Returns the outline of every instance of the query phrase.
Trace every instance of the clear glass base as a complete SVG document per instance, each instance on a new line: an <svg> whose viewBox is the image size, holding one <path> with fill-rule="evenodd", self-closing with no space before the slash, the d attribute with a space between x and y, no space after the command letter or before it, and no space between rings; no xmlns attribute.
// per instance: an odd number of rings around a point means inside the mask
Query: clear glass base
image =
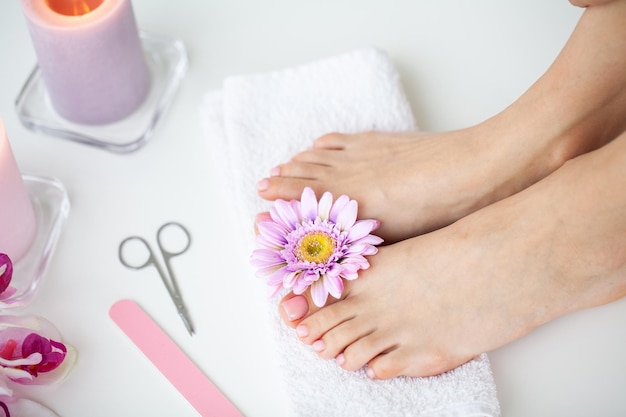
<svg viewBox="0 0 626 417"><path fill-rule="evenodd" d="M52 104L38 67L34 68L18 96L15 104L17 113L24 126L34 131L106 149L110 151L122 153L130 152L138 149L150 138L157 124L171 103L181 81L186 74L188 63L185 47L180 41L142 32L140 36L151 78L151 88L145 101L136 111L124 119L114 123L99 125L84 125L71 122L58 115Z"/></svg>
<svg viewBox="0 0 626 417"><path fill-rule="evenodd" d="M43 405L35 401L23 398L9 397L1 397L0 402L5 406L0 405L1 415L4 416L8 416L10 411L10 416L23 417L58 417L58 415Z"/></svg>
<svg viewBox="0 0 626 417"><path fill-rule="evenodd" d="M14 265L13 275L10 286L15 288L15 292L11 296L0 301L0 310L16 308L27 304L34 296L44 275L62 230L63 225L70 212L70 202L65 188L57 179L27 175L23 175L23 179L34 209L37 223L37 232L34 240L26 255Z"/></svg>

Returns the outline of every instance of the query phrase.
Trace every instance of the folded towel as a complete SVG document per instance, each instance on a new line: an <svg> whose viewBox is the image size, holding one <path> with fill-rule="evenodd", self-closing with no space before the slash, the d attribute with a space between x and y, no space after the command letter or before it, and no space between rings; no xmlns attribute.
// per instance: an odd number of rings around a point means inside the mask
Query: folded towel
<svg viewBox="0 0 626 417"><path fill-rule="evenodd" d="M250 220L241 231L244 252L241 257L247 261L254 246L252 222L256 213L267 210L270 204L257 197L256 182L268 174L269 169L287 160L296 153L309 147L314 139L328 132L351 133L370 130L393 131L408 131L416 129L410 106L403 92L397 72L386 54L376 49L367 48L301 66L263 74L229 77L224 82L222 91L207 93L200 108L208 149L217 172L223 173L225 190L238 211L234 214ZM341 416L399 416L445 417L460 416L500 416L500 410L489 362L485 354L445 374L426 378L397 378L381 381L369 379L363 371L352 372L344 371L331 360L320 359L310 347L300 342L293 331L280 320L276 307L277 299L268 302L268 314L275 330L276 347L290 400L290 416L298 417ZM251 267L250 279L255 280Z"/></svg>

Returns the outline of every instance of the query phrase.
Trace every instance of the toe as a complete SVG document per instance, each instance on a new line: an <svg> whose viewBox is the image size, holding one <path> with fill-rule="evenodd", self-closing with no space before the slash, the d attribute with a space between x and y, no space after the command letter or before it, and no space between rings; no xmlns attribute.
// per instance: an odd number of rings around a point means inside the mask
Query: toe
<svg viewBox="0 0 626 417"><path fill-rule="evenodd" d="M367 365L367 375L373 379L388 379L400 376L408 376L403 374L404 368L398 361L391 352L379 355L369 361ZM420 375L411 375L414 376L422 376Z"/></svg>
<svg viewBox="0 0 626 417"><path fill-rule="evenodd" d="M335 358L340 354L345 351L347 347L353 344L370 333L369 327L367 327L367 323L360 323L355 320L349 320L340 324L326 332L319 341L323 341L323 345L318 343L318 347L323 346L323 349L316 350L321 357L327 359ZM351 363L352 361L347 361L347 363Z"/></svg>
<svg viewBox="0 0 626 417"><path fill-rule="evenodd" d="M342 368L346 370L353 371L360 369L385 352L390 351L389 344L383 339L377 337L375 332L363 337L346 347L343 352L344 359Z"/></svg>
<svg viewBox="0 0 626 417"><path fill-rule="evenodd" d="M303 190L311 180L298 178L290 178L279 176L261 179L257 184L257 192L261 198L272 201L278 199L289 200L296 199L300 199Z"/></svg>

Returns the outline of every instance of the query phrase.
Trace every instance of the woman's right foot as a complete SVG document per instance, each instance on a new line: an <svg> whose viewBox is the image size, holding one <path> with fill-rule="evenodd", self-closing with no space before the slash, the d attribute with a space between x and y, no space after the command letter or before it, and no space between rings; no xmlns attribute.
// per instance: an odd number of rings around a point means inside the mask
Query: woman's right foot
<svg viewBox="0 0 626 417"><path fill-rule="evenodd" d="M626 106L626 77L623 69L626 64L626 1L612 1L586 10L568 42L548 71L515 102L496 116L474 127L443 134L398 134L368 133L352 135L331 134L318 139L312 148L295 156L292 160L273 169L269 176L258 183L259 196L269 200L298 198L305 186L311 186L318 195L327 190L337 195L346 194L360 203L360 216L380 220L381 226L377 233L389 243L418 235L447 225L482 207L518 192L548 175L570 159L603 146L626 129L624 110Z"/></svg>
<svg viewBox="0 0 626 417"><path fill-rule="evenodd" d="M382 225L375 233L384 238L388 244L443 227L474 211L517 192L547 175L562 164L541 146L542 141L535 140L532 146L517 137L518 133L499 129L492 120L476 127L445 133L391 133L371 132L360 134L328 134L316 140L312 148L296 155L288 162L272 169L269 177L258 182L258 192L262 198L270 200L280 199L289 200L299 198L305 185L313 188L318 196L329 190L336 196L345 194L359 202L359 217L378 219Z"/></svg>

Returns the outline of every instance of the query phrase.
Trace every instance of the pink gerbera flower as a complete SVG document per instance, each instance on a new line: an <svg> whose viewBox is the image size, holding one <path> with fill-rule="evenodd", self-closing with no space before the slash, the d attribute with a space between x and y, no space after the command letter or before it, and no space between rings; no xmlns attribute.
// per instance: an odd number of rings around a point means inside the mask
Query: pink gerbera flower
<svg viewBox="0 0 626 417"><path fill-rule="evenodd" d="M380 223L375 220L357 220L358 203L344 194L333 202L333 195L328 192L324 193L318 202L313 189L306 187L303 192L300 201L277 200L269 211L271 220L258 222L257 249L252 252L251 264L257 268L257 277L266 278L274 296L283 289L290 289L296 294L301 294L310 286L312 301L321 308L326 302L328 294L338 299L343 291L343 279L352 280L358 278L358 270L369 268L369 263L365 257L377 253L376 246L383 241L380 237L370 234Z"/></svg>

